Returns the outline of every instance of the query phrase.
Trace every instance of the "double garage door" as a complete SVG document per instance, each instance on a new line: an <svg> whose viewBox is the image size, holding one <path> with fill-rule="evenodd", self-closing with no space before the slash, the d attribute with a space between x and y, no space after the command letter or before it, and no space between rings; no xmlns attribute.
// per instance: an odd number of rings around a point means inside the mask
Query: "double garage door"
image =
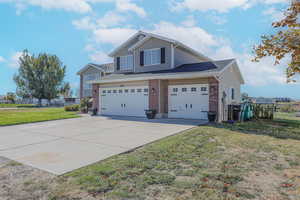
<svg viewBox="0 0 300 200"><path fill-rule="evenodd" d="M130 116L145 117L145 110L149 108L149 91L147 86L140 86L138 87L127 87L105 88L100 88L100 103L101 115L105 115Z"/></svg>
<svg viewBox="0 0 300 200"><path fill-rule="evenodd" d="M208 84L195 84L193 85L181 85L169 86L168 91L169 89L169 115L168 113L169 118L177 118L198 119L202 119L207 120L207 112L209 109L209 88Z"/></svg>
<svg viewBox="0 0 300 200"><path fill-rule="evenodd" d="M149 109L149 90L147 86L138 86L132 87L100 88L100 107L102 115L133 116L140 117L145 117L145 110ZM209 97L208 84L195 84L191 85L179 85L169 86L168 90L168 117L171 118L202 119L207 119L207 112L209 109Z"/></svg>

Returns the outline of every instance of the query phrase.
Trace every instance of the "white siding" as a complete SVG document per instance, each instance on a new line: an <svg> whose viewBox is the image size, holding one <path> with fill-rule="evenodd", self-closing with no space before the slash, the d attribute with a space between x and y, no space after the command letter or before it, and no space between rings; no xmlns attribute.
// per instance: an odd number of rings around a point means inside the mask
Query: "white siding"
<svg viewBox="0 0 300 200"><path fill-rule="evenodd" d="M241 84L238 73L235 67L236 63L234 63L229 67L225 70L219 78L219 100L220 104L219 105L219 110L222 112L219 112L219 119L227 120L227 105L232 104L237 104L241 103ZM225 92L227 96L226 95L225 115L225 119L223 119L223 110L222 102L223 92ZM233 88L235 92L235 98L233 101L231 98L231 89Z"/></svg>

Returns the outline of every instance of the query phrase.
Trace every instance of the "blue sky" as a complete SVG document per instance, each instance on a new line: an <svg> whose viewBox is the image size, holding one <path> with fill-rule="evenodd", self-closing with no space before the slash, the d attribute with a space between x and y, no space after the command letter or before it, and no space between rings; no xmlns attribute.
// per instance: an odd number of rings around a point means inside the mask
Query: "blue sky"
<svg viewBox="0 0 300 200"><path fill-rule="evenodd" d="M284 65L288 62L288 58L282 61L281 65L274 67L272 58L267 58L258 63L251 62L253 45L258 43L262 34L269 34L274 32L271 26L272 21L282 18L282 11L288 6L289 0L164 0L34 0L0 0L0 22L1 26L0 37L0 95L10 91L14 92L16 87L12 79L18 68L18 58L23 50L28 49L33 55L42 52L56 54L67 67L66 81L70 82L73 88L78 88L79 79L76 73L79 69L89 62L104 63L112 61L107 54L138 30L142 30L167 36L179 40L206 55L215 59L237 58L246 83L242 89L252 96L265 96L269 97L286 96L300 99L300 84L285 84Z"/></svg>

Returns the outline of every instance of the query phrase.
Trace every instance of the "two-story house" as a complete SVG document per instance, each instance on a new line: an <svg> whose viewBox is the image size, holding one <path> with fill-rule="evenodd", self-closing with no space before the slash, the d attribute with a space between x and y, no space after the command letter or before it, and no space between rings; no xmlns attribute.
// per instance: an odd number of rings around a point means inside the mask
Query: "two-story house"
<svg viewBox="0 0 300 200"><path fill-rule="evenodd" d="M236 104L240 103L240 87L244 82L237 63L235 59L215 61L198 52L178 41L155 34L140 31L134 35L109 54L114 59L113 68L114 72L108 75L99 76L97 80L85 82L88 84L93 84L92 89L88 94L93 96L93 107L98 109L99 115L109 115L128 116L145 117L145 110L149 109L153 109L157 111L157 117L197 119L207 119L207 111L213 111L217 112L218 120L226 120L226 110L228 104Z"/></svg>

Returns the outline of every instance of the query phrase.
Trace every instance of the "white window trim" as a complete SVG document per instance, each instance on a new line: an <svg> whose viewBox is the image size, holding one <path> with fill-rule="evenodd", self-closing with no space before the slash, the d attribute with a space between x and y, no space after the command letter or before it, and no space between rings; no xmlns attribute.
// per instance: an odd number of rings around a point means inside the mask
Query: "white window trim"
<svg viewBox="0 0 300 200"><path fill-rule="evenodd" d="M127 55L125 56L120 56L120 70L122 71L123 70L124 71L129 70L133 70L134 68L134 56L132 55ZM127 67L124 68L123 66L122 68L121 61L122 58L126 58L126 61ZM132 57L132 66L129 67L128 64L127 60L128 62L128 57Z"/></svg>
<svg viewBox="0 0 300 200"><path fill-rule="evenodd" d="M144 62L144 66L148 66L159 65L161 64L161 57L159 63L154 63L146 65L148 64L145 64L146 62L145 63L146 59L145 55L146 56L145 52L149 51L160 50L161 52L161 48L155 48L151 49L148 49L144 50Z"/></svg>

